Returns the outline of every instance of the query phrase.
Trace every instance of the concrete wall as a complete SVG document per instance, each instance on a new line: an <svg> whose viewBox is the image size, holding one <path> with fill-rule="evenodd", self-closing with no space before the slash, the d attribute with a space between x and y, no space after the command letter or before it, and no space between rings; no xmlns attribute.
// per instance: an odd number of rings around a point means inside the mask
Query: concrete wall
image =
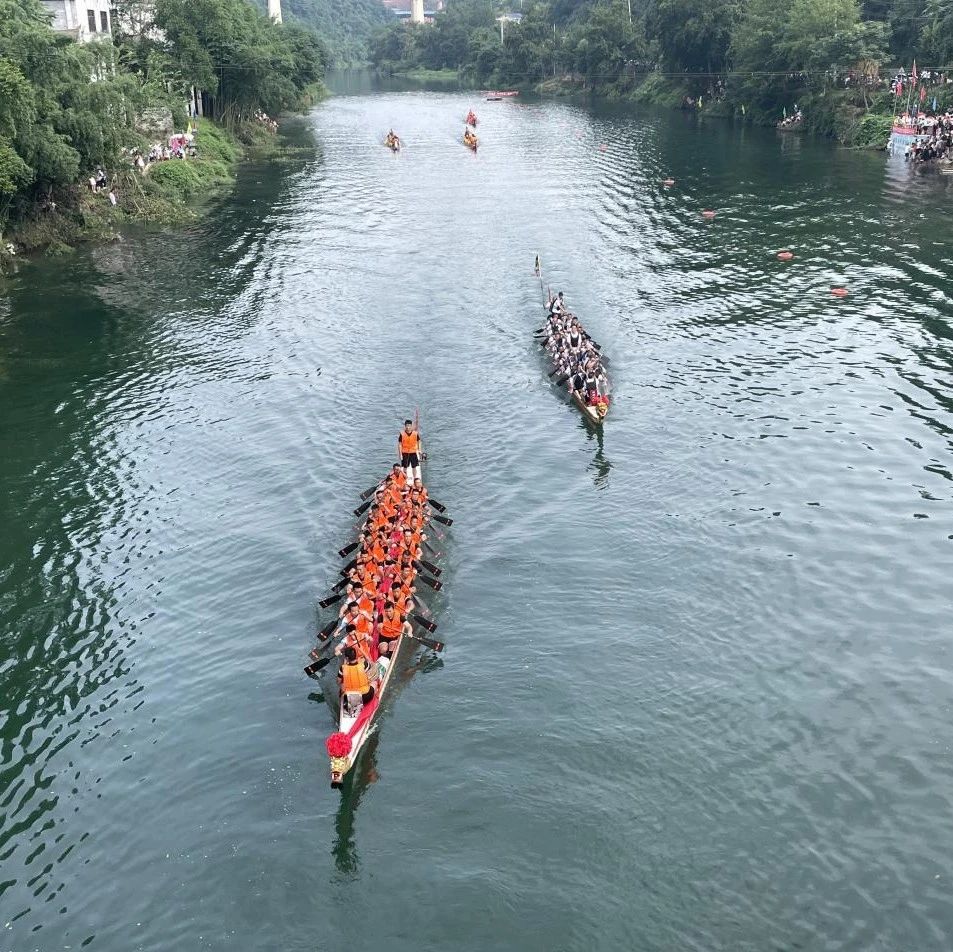
<svg viewBox="0 0 953 952"><path fill-rule="evenodd" d="M43 0L43 5L52 16L51 25L55 32L72 34L79 42L88 42L111 34L111 13L109 0ZM91 29L89 13L93 13L95 29ZM105 26L103 18L105 14Z"/></svg>

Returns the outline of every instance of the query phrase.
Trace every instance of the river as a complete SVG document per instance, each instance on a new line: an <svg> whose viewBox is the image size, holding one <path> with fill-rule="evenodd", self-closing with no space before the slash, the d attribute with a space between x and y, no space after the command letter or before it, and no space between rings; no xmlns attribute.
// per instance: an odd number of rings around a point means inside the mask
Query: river
<svg viewBox="0 0 953 952"><path fill-rule="evenodd" d="M0 925L0 950L336 950L553 952L641 950L947 950L952 947L953 332L950 179L801 137L668 112L598 109L558 102L486 102L466 93L360 91L338 96L284 127L291 149L277 162L244 165L234 195L180 233L132 231L120 242L26 265L0 291ZM408 658L380 729L344 792L329 789L324 739L334 728L322 687L301 674L361 491L390 465L398 424L419 407L431 491L455 520L441 543L444 590L428 599L447 651ZM561 290L611 358L616 399L602 433L594 433L551 387L531 335L543 316L536 253L547 285ZM481 117L477 156L459 142L468 106ZM406 145L395 157L380 142L392 125Z"/></svg>

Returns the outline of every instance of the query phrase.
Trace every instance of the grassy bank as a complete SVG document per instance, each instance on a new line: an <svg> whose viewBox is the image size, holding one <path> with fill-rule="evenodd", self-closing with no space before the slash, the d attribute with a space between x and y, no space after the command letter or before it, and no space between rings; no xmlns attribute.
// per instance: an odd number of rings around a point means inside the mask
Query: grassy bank
<svg viewBox="0 0 953 952"><path fill-rule="evenodd" d="M76 243L87 241L107 241L113 239L121 226L133 223L174 225L196 219L203 205L226 192L234 182L237 163L248 153L258 157L272 153L278 148L276 135L259 124L250 124L231 131L202 118L197 123L196 145L197 158L167 160L150 165L144 174L128 163L109 171L109 187L95 194L83 182L53 192L53 203L46 201L25 206L6 229L0 250L0 265L10 265L14 259L6 246L13 245L16 256L42 251L52 255L68 253ZM110 187L117 199L114 206L109 198Z"/></svg>

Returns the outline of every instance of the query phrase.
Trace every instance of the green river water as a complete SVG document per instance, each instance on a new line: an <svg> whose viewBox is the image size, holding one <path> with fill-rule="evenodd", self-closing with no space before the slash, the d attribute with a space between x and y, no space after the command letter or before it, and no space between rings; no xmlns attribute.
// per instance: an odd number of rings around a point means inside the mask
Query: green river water
<svg viewBox="0 0 953 952"><path fill-rule="evenodd" d="M556 102L485 102L474 94L377 91L358 85L283 128L294 149L282 162L244 165L235 192L199 223L177 232L144 232L23 267L0 291L0 950L386 950L390 952L620 952L624 950L948 950L953 947L953 655L953 247L949 222L952 177L910 171L901 161L679 113L596 109ZM429 454L428 485L455 521L440 544L444 591L428 598L447 651L407 656L381 724L344 791L330 790L324 741L335 725L321 686L302 675L360 492L390 465L398 424L418 407ZM543 316L535 253L549 285L562 290L613 363L615 406L596 434L550 385L532 332ZM476 157L459 142L469 106L481 116ZM380 144L392 125L406 144L398 157Z"/></svg>

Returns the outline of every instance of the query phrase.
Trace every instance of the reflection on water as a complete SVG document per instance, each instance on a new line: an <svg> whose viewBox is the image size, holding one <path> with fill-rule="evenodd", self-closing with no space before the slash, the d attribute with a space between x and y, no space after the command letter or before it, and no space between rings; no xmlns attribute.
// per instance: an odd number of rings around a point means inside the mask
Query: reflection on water
<svg viewBox="0 0 953 952"><path fill-rule="evenodd" d="M592 461L588 468L592 474L595 487L599 489L605 489L608 485L610 472L613 465L604 452L605 432L606 422L596 426L589 425L582 419L581 428L587 431L587 438L590 443L595 443L595 450Z"/></svg>
<svg viewBox="0 0 953 952"><path fill-rule="evenodd" d="M377 750L381 736L379 724L363 747L358 762L352 770L348 772L339 791L340 799L335 821L335 836L332 848L332 853L337 870L344 876L353 877L359 869L359 861L354 837L356 813L362 798L369 786L377 782L378 778L376 762Z"/></svg>

